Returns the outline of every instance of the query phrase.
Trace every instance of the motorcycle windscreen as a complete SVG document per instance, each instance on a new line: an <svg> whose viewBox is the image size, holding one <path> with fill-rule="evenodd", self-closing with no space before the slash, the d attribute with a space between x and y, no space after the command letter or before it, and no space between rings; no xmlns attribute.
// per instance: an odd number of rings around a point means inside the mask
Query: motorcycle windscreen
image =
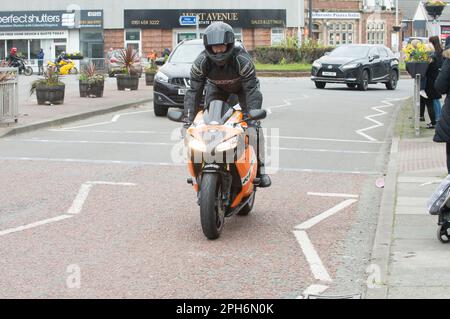
<svg viewBox="0 0 450 319"><path fill-rule="evenodd" d="M206 125L223 125L230 117L233 113L233 109L225 102L220 100L213 100L209 105L207 109L206 108L203 114L203 118Z"/></svg>

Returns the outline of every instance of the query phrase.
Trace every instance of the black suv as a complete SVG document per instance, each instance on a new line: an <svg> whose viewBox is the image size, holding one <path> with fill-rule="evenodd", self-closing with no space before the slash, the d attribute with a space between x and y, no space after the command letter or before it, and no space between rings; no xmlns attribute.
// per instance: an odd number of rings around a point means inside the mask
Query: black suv
<svg viewBox="0 0 450 319"><path fill-rule="evenodd" d="M319 89L324 89L327 83L341 83L345 84L350 88L357 88L362 91L366 91L369 84L381 83L385 83L387 90L396 90L399 74L399 62L390 49L382 45L354 45L343 45L338 47L329 53L314 62L312 66L311 79Z"/></svg>

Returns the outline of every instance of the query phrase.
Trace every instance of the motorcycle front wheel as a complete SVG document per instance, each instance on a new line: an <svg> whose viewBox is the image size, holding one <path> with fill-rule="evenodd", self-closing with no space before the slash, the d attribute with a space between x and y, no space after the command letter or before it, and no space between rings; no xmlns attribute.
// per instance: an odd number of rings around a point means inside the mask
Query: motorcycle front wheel
<svg viewBox="0 0 450 319"><path fill-rule="evenodd" d="M219 238L224 225L225 215L225 211L223 206L221 186L220 183L220 176L216 173L206 173L202 176L200 191L200 213L202 229L204 234L208 239L213 240Z"/></svg>
<svg viewBox="0 0 450 319"><path fill-rule="evenodd" d="M69 72L70 74L74 75L78 74L78 69L75 67L74 67L70 69Z"/></svg>

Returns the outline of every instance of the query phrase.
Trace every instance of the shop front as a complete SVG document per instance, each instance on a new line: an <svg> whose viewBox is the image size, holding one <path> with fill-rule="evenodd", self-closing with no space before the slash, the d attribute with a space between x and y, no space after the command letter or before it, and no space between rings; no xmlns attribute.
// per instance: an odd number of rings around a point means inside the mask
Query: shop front
<svg viewBox="0 0 450 319"><path fill-rule="evenodd" d="M238 10L233 9L199 10L185 9L187 10L124 10L124 47L132 46L137 49L144 55L153 50L160 52L166 48L172 48L182 41L197 38L197 33L196 26L184 26L180 25L180 16L197 16L199 21L199 34L202 35L207 26L216 21L222 21L228 23L233 27L237 39L242 41L248 49L264 45L268 46L272 44L281 42L284 38L286 26L286 10Z"/></svg>

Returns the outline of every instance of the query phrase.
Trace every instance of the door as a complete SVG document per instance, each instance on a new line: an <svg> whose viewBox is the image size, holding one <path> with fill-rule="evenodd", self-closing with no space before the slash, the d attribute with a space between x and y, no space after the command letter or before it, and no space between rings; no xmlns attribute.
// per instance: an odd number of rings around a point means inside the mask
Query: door
<svg viewBox="0 0 450 319"><path fill-rule="evenodd" d="M383 77L383 65L381 57L377 47L373 47L370 51L369 56L369 61L372 75L371 79L376 81Z"/></svg>
<svg viewBox="0 0 450 319"><path fill-rule="evenodd" d="M380 53L380 55L382 62L382 74L384 80L390 76L391 66L391 60L388 53L386 49L382 47L379 47L378 49Z"/></svg>

